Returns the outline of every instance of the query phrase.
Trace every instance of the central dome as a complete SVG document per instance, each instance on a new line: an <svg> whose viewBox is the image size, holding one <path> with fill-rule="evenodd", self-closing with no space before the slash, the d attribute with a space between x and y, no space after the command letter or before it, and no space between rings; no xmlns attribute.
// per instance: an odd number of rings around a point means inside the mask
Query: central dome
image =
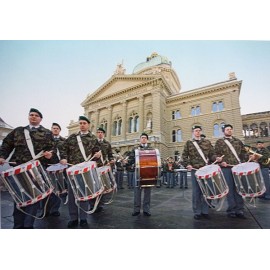
<svg viewBox="0 0 270 270"><path fill-rule="evenodd" d="M152 53L150 57L147 57L146 62L141 63L136 66L133 71L133 74L140 72L145 69L149 69L148 68L160 65L168 65L168 67L171 67L172 64L171 61L168 60L168 58L157 54L158 53L154 53L156 52Z"/></svg>

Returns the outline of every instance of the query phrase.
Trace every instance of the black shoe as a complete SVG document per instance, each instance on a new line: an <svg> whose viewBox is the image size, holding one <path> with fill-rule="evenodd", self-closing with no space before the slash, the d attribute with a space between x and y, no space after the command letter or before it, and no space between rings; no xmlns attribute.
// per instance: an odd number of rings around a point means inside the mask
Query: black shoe
<svg viewBox="0 0 270 270"><path fill-rule="evenodd" d="M236 217L242 219L247 219L245 215L242 213L238 213L237 212Z"/></svg>
<svg viewBox="0 0 270 270"><path fill-rule="evenodd" d="M187 185L185 188L186 189L188 189Z"/></svg>
<svg viewBox="0 0 270 270"><path fill-rule="evenodd" d="M70 228L74 228L78 226L78 220L71 220L70 222L69 220L67 227Z"/></svg>
<svg viewBox="0 0 270 270"><path fill-rule="evenodd" d="M236 218L237 217L235 213L230 213L229 212L228 217L232 218Z"/></svg>
<svg viewBox="0 0 270 270"><path fill-rule="evenodd" d="M50 216L55 217L56 217L60 216L60 212L58 211L54 211L56 212L52 212L50 215Z"/></svg>
<svg viewBox="0 0 270 270"><path fill-rule="evenodd" d="M195 214L194 217L195 220L200 220L202 216L198 214Z"/></svg>
<svg viewBox="0 0 270 270"><path fill-rule="evenodd" d="M209 220L210 219L211 219L209 215L210 214L202 214L202 217Z"/></svg>
<svg viewBox="0 0 270 270"><path fill-rule="evenodd" d="M137 216L141 213L139 212L134 212L133 211L132 216Z"/></svg>
<svg viewBox="0 0 270 270"><path fill-rule="evenodd" d="M149 212L143 212L144 216L151 216L151 213Z"/></svg>
<svg viewBox="0 0 270 270"><path fill-rule="evenodd" d="M83 227L87 227L88 225L88 223L86 219L82 219L81 221L80 219L80 226Z"/></svg>
<svg viewBox="0 0 270 270"><path fill-rule="evenodd" d="M183 186L180 186L180 189L183 189Z"/></svg>

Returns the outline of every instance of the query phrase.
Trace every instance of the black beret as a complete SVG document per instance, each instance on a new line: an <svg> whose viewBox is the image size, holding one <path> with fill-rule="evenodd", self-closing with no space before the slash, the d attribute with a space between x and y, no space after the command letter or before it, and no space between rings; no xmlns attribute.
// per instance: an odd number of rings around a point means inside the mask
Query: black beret
<svg viewBox="0 0 270 270"><path fill-rule="evenodd" d="M143 132L140 136L140 137L145 136L146 136L148 140L148 134L144 133Z"/></svg>
<svg viewBox="0 0 270 270"><path fill-rule="evenodd" d="M34 108L31 108L29 112L29 114L32 112L34 112L38 114L39 114L39 115L42 119L43 117L42 113L38 110Z"/></svg>
<svg viewBox="0 0 270 270"><path fill-rule="evenodd" d="M192 130L200 128L198 129L202 130L202 127L198 125L194 125L192 128Z"/></svg>
<svg viewBox="0 0 270 270"><path fill-rule="evenodd" d="M58 126L61 131L61 126L57 123L52 123L52 126Z"/></svg>
<svg viewBox="0 0 270 270"><path fill-rule="evenodd" d="M260 140L256 142L257 144L260 143L264 143L264 142Z"/></svg>
<svg viewBox="0 0 270 270"><path fill-rule="evenodd" d="M79 116L79 122L80 120L85 121L89 123L90 123L90 121L87 117L83 116Z"/></svg>
<svg viewBox="0 0 270 270"><path fill-rule="evenodd" d="M101 131L105 134L106 133L104 129L101 127L100 126L97 130L97 131Z"/></svg>
<svg viewBox="0 0 270 270"><path fill-rule="evenodd" d="M233 128L234 127L230 124L224 124L226 125L222 126L222 130L224 133L225 128L230 127L231 127L232 130Z"/></svg>

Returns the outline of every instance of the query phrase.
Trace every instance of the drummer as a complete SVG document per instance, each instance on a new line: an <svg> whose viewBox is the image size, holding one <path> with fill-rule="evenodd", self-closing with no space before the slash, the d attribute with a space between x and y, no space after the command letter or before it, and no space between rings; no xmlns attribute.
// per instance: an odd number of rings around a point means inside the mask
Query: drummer
<svg viewBox="0 0 270 270"><path fill-rule="evenodd" d="M151 192L151 187L140 187L135 184L134 193L134 209L132 215L132 216L136 216L140 215L141 203L141 195L143 189L144 191L143 208L143 212L144 216L151 216L150 210ZM140 135L140 144L137 148L141 150L146 150L153 149L148 142L148 136L145 132ZM130 154L129 157L129 164L131 164L135 165L135 149L133 149ZM136 182L139 179L135 179Z"/></svg>
<svg viewBox="0 0 270 270"><path fill-rule="evenodd" d="M45 159L50 159L52 155L53 144L51 131L45 128L40 124L43 118L42 113L38 110L34 108L31 108L28 117L29 125L22 127L18 127L13 130L4 138L2 146L0 148L0 165L3 164L12 152L14 148L15 149L10 160L12 162L16 162L16 166L28 162L35 157L31 155L37 154L44 150L44 157L39 159L42 165L46 165ZM14 220L14 229L32 229L34 226L35 217L39 206L38 202L34 204L23 207L24 213L16 208L16 206L14 203L14 210L13 214ZM29 134L31 143L27 143L25 134ZM30 140L27 138L28 142ZM23 130L27 130L26 132Z"/></svg>
<svg viewBox="0 0 270 270"><path fill-rule="evenodd" d="M92 151L95 145L96 136L89 131L90 125L90 121L87 117L83 116L79 116L79 125L80 131L75 134L71 134L66 140L63 145L64 151L64 158L59 162L62 164L67 164L67 163L75 165L84 162L89 159L92 155ZM80 219L80 227L88 227L87 216L86 211L88 211L89 205L89 201L80 202L80 207L83 208L78 211L78 207L76 206L75 199L71 186L68 183L68 203L70 219L68 223L68 228L77 228ZM93 155L98 158L101 156L99 152Z"/></svg>
<svg viewBox="0 0 270 270"><path fill-rule="evenodd" d="M95 148L97 153L100 149L101 150L102 154L100 158L94 159L93 160L97 162L97 166L99 167L106 166L113 166L114 162L114 159L110 142L107 140L105 138L106 131L101 127L99 127L96 132ZM103 211L103 207L106 195L107 194L103 195L94 213L98 213ZM91 209L92 210L94 206L96 200L94 199L90 201Z"/></svg>
<svg viewBox="0 0 270 270"><path fill-rule="evenodd" d="M225 124L222 128L223 134L224 132L224 137L216 141L215 148L216 155L220 157L224 155L222 161L219 165L221 166L222 171L227 183L229 188L229 192L227 196L227 200L228 204L227 213L228 217L235 218L246 219L244 212L244 201L241 195L238 194L234 181L233 176L231 169L233 166L243 162L248 159L247 154L245 150L244 145L241 140L233 136L233 126L230 124Z"/></svg>
<svg viewBox="0 0 270 270"><path fill-rule="evenodd" d="M259 163L262 174L264 181L266 189L266 192L261 196L258 197L261 199L270 200L270 184L269 169L269 165L268 161L270 158L270 153L268 149L264 147L264 142L262 141L257 141L256 146L256 153L262 155L261 157L257 159L256 154L252 155L252 160L257 160L258 164Z"/></svg>
<svg viewBox="0 0 270 270"><path fill-rule="evenodd" d="M194 215L194 219L197 220L204 218L206 219L210 219L209 212L209 207L197 182L195 175L196 170L207 165L210 161L215 161L215 156L214 149L210 141L206 139L201 139L202 127L199 125L192 126L193 138L185 143L184 148L182 155L183 165L189 171L191 171L192 191L192 204ZM221 161L220 157L217 161Z"/></svg>
<svg viewBox="0 0 270 270"><path fill-rule="evenodd" d="M52 123L51 132L52 130L53 138L53 143L54 153L53 157L49 160L47 162L48 166L59 163L59 162L61 158L60 156L60 152L62 151L65 138L61 136L60 137L61 127L58 123ZM49 216L56 217L60 216L59 207L60 209L61 203L61 198L53 193L52 193L47 204L46 208L46 212L45 217ZM45 204L46 200L46 199L42 201L43 207L43 209ZM40 217L41 217L45 214L41 213Z"/></svg>

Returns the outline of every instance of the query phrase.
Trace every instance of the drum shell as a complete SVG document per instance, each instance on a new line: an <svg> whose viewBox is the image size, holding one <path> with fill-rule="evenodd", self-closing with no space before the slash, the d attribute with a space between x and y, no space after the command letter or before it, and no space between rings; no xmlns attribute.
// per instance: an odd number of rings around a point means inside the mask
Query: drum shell
<svg viewBox="0 0 270 270"><path fill-rule="evenodd" d="M229 189L227 183L223 174L220 167L217 165L212 164L214 165L208 165L203 167L196 171L195 175L197 179L197 181L203 194L206 199L214 200L215 199L219 199L227 195L229 191Z"/></svg>
<svg viewBox="0 0 270 270"><path fill-rule="evenodd" d="M18 208L19 207L24 207L28 205L34 204L45 198L52 193L53 187L47 175L42 166L38 160L34 161L31 161L20 165L2 172L1 175L3 181L6 187L10 193Z"/></svg>
<svg viewBox="0 0 270 270"><path fill-rule="evenodd" d="M66 173L67 165L55 164L50 166L46 169L46 171L48 176L54 189L54 193L58 196L65 194L68 192L68 187L67 182L68 184L68 178Z"/></svg>
<svg viewBox="0 0 270 270"><path fill-rule="evenodd" d="M266 190L265 185L262 174L261 173L260 166L258 163L250 162L245 162L247 163L242 163L237 165L232 168L232 172L237 192L243 197L257 197L262 195Z"/></svg>
<svg viewBox="0 0 270 270"><path fill-rule="evenodd" d="M136 186L153 186L157 185L157 182L161 175L161 161L159 151L158 149L148 150L142 150L136 149L135 152L135 159L136 167L135 174L136 182Z"/></svg>
<svg viewBox="0 0 270 270"><path fill-rule="evenodd" d="M69 182L73 191L75 199L81 201L86 201L92 199L96 197L102 193L104 189L103 185L100 180L97 169L96 162L85 162L78 164L71 167L67 169L67 173Z"/></svg>
<svg viewBox="0 0 270 270"><path fill-rule="evenodd" d="M109 193L116 189L116 184L115 179L111 170L111 167L109 166L105 166L97 168L98 173L101 181L104 187L104 192L102 193Z"/></svg>

